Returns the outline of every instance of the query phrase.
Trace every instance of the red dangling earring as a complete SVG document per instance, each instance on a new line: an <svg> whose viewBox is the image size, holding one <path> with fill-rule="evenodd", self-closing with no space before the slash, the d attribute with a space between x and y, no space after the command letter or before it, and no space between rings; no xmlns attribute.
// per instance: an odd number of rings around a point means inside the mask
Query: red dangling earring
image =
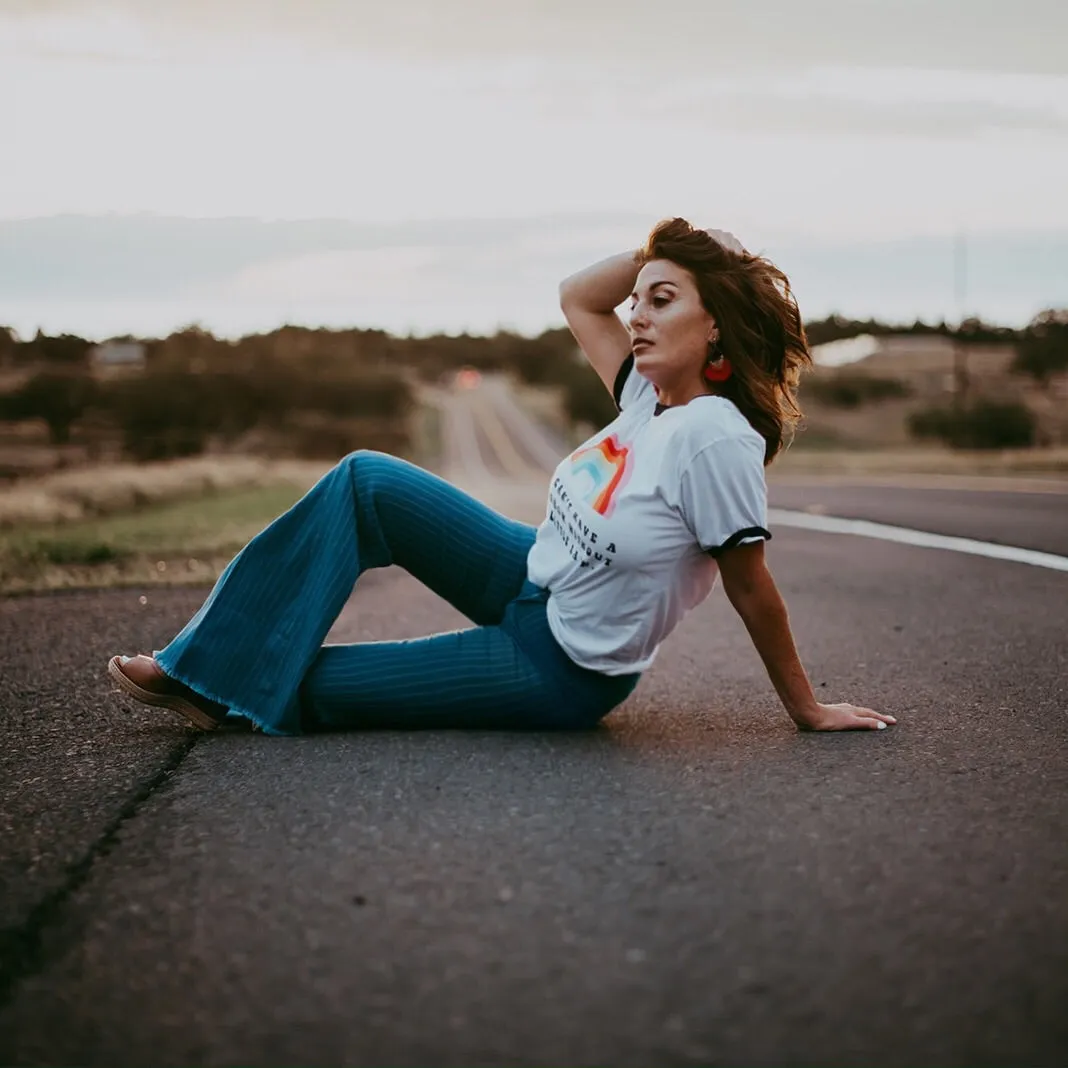
<svg viewBox="0 0 1068 1068"><path fill-rule="evenodd" d="M710 343L708 359L703 370L703 376L708 382L719 383L727 381L732 376L732 367L728 358L719 353L718 340Z"/></svg>

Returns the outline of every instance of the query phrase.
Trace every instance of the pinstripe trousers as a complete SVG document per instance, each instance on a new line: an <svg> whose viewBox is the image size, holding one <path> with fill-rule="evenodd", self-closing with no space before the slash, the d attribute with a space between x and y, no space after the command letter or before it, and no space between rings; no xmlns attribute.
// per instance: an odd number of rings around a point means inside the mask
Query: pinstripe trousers
<svg viewBox="0 0 1068 1068"><path fill-rule="evenodd" d="M371 727L462 727L587 728L630 695L639 675L609 676L579 667L558 647L545 618L549 593L527 580L526 562L535 528L506 518L431 473L390 455L361 450L344 458L300 500L253 539L226 567L205 603L171 643L154 655L162 670L204 696L220 702L270 734L291 735L313 730ZM364 570L398 564L465 615L475 627L414 640L330 645L321 644Z"/></svg>

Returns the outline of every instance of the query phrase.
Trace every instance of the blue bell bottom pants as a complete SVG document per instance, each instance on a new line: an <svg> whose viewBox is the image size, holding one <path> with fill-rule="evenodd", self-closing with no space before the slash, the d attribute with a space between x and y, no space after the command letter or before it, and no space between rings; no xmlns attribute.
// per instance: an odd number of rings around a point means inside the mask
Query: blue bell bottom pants
<svg viewBox="0 0 1068 1068"><path fill-rule="evenodd" d="M290 509L249 542L227 566L201 609L156 657L165 672L272 734L291 735L308 731L370 727L421 728L467 727L537 729L590 727L630 694L639 675L610 676L577 666L556 643L545 618L549 593L527 580L527 556L535 537L534 527L504 517L438 477L394 456L361 450L344 458ZM398 564L465 615L474 627L412 640L323 645L323 640L365 570Z"/></svg>

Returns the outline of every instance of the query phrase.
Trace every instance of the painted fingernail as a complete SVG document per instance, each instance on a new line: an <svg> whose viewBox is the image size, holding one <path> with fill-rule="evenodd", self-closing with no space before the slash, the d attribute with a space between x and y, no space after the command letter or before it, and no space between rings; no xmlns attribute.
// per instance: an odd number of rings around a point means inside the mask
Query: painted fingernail
<svg viewBox="0 0 1068 1068"><path fill-rule="evenodd" d="M880 730L886 729L887 725L884 721L877 721L876 728Z"/></svg>

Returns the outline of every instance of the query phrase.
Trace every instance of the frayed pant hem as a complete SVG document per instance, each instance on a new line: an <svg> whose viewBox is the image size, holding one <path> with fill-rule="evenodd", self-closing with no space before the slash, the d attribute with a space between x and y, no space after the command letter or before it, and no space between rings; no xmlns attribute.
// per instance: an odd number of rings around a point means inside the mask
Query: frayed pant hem
<svg viewBox="0 0 1068 1068"><path fill-rule="evenodd" d="M161 668L169 677L187 686L202 697L226 706L229 713L248 720L260 731L267 735L277 737L289 737L300 736L303 732L299 727L295 730L283 730L270 723L263 717L241 703L224 696L221 691L215 691L206 687L199 681L169 666L159 653L153 653L154 657Z"/></svg>

